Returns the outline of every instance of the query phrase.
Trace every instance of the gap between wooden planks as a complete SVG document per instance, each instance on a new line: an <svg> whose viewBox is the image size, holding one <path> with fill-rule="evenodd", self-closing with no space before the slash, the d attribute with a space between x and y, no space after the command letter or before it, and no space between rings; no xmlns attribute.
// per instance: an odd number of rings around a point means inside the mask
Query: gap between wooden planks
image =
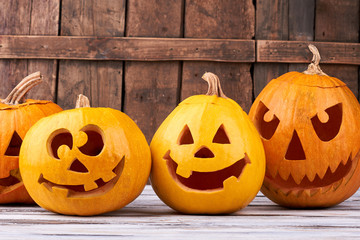
<svg viewBox="0 0 360 240"><path fill-rule="evenodd" d="M314 44L319 50L322 57L321 63L360 65L360 43L324 42L296 41L262 40L220 39L172 38L146 38L124 37L68 36L40 36L0 35L0 59L59 59L82 60L115 60L138 61L204 61L227 62L247 62L298 63L307 63L311 60L312 56L306 45L310 43Z"/></svg>

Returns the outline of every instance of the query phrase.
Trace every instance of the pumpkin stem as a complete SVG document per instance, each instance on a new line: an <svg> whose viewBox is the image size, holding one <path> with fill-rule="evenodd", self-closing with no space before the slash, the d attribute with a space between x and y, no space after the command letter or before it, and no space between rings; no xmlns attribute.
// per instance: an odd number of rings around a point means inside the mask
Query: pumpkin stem
<svg viewBox="0 0 360 240"><path fill-rule="evenodd" d="M303 72L304 74L313 75L315 74L320 75L327 76L327 74L322 71L319 65L321 58L320 54L318 50L314 45L310 44L309 43L308 47L313 54L312 62L309 65L307 70Z"/></svg>
<svg viewBox="0 0 360 240"><path fill-rule="evenodd" d="M42 82L42 76L39 71L29 75L26 77L21 81L19 83L10 93L5 99L1 100L2 103L10 105L14 105L22 103L26 102L25 101L25 96L28 92L31 89Z"/></svg>
<svg viewBox="0 0 360 240"><path fill-rule="evenodd" d="M76 107L74 108L90 107L90 103L88 98L84 95L83 94L79 94L76 102Z"/></svg>
<svg viewBox="0 0 360 240"><path fill-rule="evenodd" d="M210 72L206 72L201 78L208 82L208 90L206 94L207 95L215 95L219 97L228 98L223 92L221 88L220 81L217 75L214 74Z"/></svg>

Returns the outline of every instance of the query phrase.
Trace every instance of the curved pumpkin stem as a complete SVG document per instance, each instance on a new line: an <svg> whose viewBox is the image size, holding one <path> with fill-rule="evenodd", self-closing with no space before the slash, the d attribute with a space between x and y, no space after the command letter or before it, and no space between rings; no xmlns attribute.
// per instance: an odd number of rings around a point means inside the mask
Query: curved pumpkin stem
<svg viewBox="0 0 360 240"><path fill-rule="evenodd" d="M10 93L6 98L1 101L2 103L10 105L14 105L19 104L25 102L25 96L30 89L39 84L42 82L42 77L39 71L34 73L33 73L24 78Z"/></svg>
<svg viewBox="0 0 360 240"><path fill-rule="evenodd" d="M219 97L228 98L223 92L221 88L220 81L217 75L214 74L210 72L206 72L201 78L208 82L208 90L206 94L207 95L215 95Z"/></svg>
<svg viewBox="0 0 360 240"><path fill-rule="evenodd" d="M320 54L318 50L314 45L310 44L309 43L308 47L313 54L312 62L309 65L307 70L303 72L304 74L313 75L315 74L320 75L327 76L327 74L322 71L319 65L321 58Z"/></svg>
<svg viewBox="0 0 360 240"><path fill-rule="evenodd" d="M74 108L90 107L90 103L88 98L84 95L83 94L79 94L76 102L76 107Z"/></svg>

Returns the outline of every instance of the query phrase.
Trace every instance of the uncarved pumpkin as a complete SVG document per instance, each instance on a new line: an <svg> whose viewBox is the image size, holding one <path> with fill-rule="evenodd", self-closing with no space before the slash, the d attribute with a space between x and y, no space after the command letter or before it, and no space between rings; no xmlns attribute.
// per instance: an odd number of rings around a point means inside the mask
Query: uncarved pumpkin
<svg viewBox="0 0 360 240"><path fill-rule="evenodd" d="M360 107L358 101L346 84L336 78L327 75L319 68L320 55L315 46L309 45L310 50L314 53L313 61L304 73L290 72L270 81L255 100L249 114L251 118L261 135L265 150L267 163L265 177L262 192L273 201L284 206L301 208L308 207L327 207L340 203L356 192L360 184L360 168L359 164L360 150Z"/></svg>
<svg viewBox="0 0 360 240"><path fill-rule="evenodd" d="M259 134L247 115L236 102L228 98L223 94L218 77L211 73L206 73L203 77L209 84L209 89L207 95L198 95L190 97L181 102L166 119L155 133L150 146L152 154L153 164L151 175L151 184L155 191L162 201L172 208L183 213L198 214L210 214L231 213L248 205L258 192L262 184L265 171L265 155Z"/></svg>
<svg viewBox="0 0 360 240"><path fill-rule="evenodd" d="M72 215L95 215L119 209L131 202L141 193L147 181L150 172L151 164L150 149L142 132L132 120L125 114L117 110L109 108L91 108L88 99L80 94L77 104L78 108L64 111L41 120L30 129L23 142L20 154L20 169L24 183L30 194L37 204L44 208L57 213Z"/></svg>
<svg viewBox="0 0 360 240"><path fill-rule="evenodd" d="M25 96L30 89L42 82L42 77L39 71L24 78L11 92L5 99L1 100L0 107L1 130L0 133L0 204L17 202L24 203L33 203L33 201L27 192L23 184L19 171L19 153L22 140L30 127L40 119L44 117L63 110L57 105L51 101L26 99Z"/></svg>

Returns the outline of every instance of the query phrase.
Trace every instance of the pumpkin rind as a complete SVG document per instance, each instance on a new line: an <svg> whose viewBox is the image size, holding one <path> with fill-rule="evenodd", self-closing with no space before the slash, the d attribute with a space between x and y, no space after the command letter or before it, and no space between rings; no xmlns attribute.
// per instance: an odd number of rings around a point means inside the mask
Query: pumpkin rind
<svg viewBox="0 0 360 240"><path fill-rule="evenodd" d="M357 100L349 88L341 80L322 74L307 72L306 73L292 72L287 73L269 82L253 103L249 115L262 136L267 162L266 172L262 192L273 201L283 206L300 208L309 207L328 207L342 202L356 192L360 185L360 168L358 161L360 154L360 137L359 133L360 127L360 107ZM278 119L277 126L271 124L272 119Z"/></svg>
<svg viewBox="0 0 360 240"><path fill-rule="evenodd" d="M141 193L147 181L151 166L151 156L149 147L143 134L133 121L125 113L109 108L96 108L83 107L64 111L41 120L30 129L23 142L20 154L20 168L24 183L33 199L42 207L53 212L70 215L95 215L119 209L131 202ZM85 128L100 134L103 142L99 152L90 152L91 148L84 149L87 143L96 147L96 141L87 134ZM64 131L72 137L72 142L67 146L65 140L61 138L55 148L52 144L53 138Z"/></svg>
<svg viewBox="0 0 360 240"><path fill-rule="evenodd" d="M183 213L200 214L210 214L231 213L247 206L256 195L262 185L265 169L265 159L264 152L259 135L247 115L236 102L228 98L221 93L222 97L215 95L198 95L190 97L181 102L165 120L157 130L150 145L153 161L153 165L150 177L152 186L162 201L172 208ZM239 163L243 164L241 170L234 170L229 175L218 176ZM184 133L190 131L193 139L182 144L180 140ZM214 137L219 129L226 135L228 139L216 141ZM204 178L190 186L185 184L196 175ZM171 165L168 161L177 163L177 169L171 169ZM241 171L239 176L230 175L237 171ZM221 183L214 183L221 178ZM214 182L213 187L207 182Z"/></svg>
<svg viewBox="0 0 360 240"><path fill-rule="evenodd" d="M0 117L3 130L0 133L0 149L1 153L0 164L0 203L34 203L24 186L19 171L19 162L18 149L13 153L8 154L8 151L13 135L16 135L20 140L24 138L29 128L40 119L63 110L60 107L51 101L30 99L24 100L25 94L34 86L40 83L42 78L40 72L36 72L23 79L14 89L9 95L8 98L0 100ZM21 142L18 142L16 148L20 147ZM18 89L20 85L26 88L24 89ZM10 97L14 95L14 99Z"/></svg>

